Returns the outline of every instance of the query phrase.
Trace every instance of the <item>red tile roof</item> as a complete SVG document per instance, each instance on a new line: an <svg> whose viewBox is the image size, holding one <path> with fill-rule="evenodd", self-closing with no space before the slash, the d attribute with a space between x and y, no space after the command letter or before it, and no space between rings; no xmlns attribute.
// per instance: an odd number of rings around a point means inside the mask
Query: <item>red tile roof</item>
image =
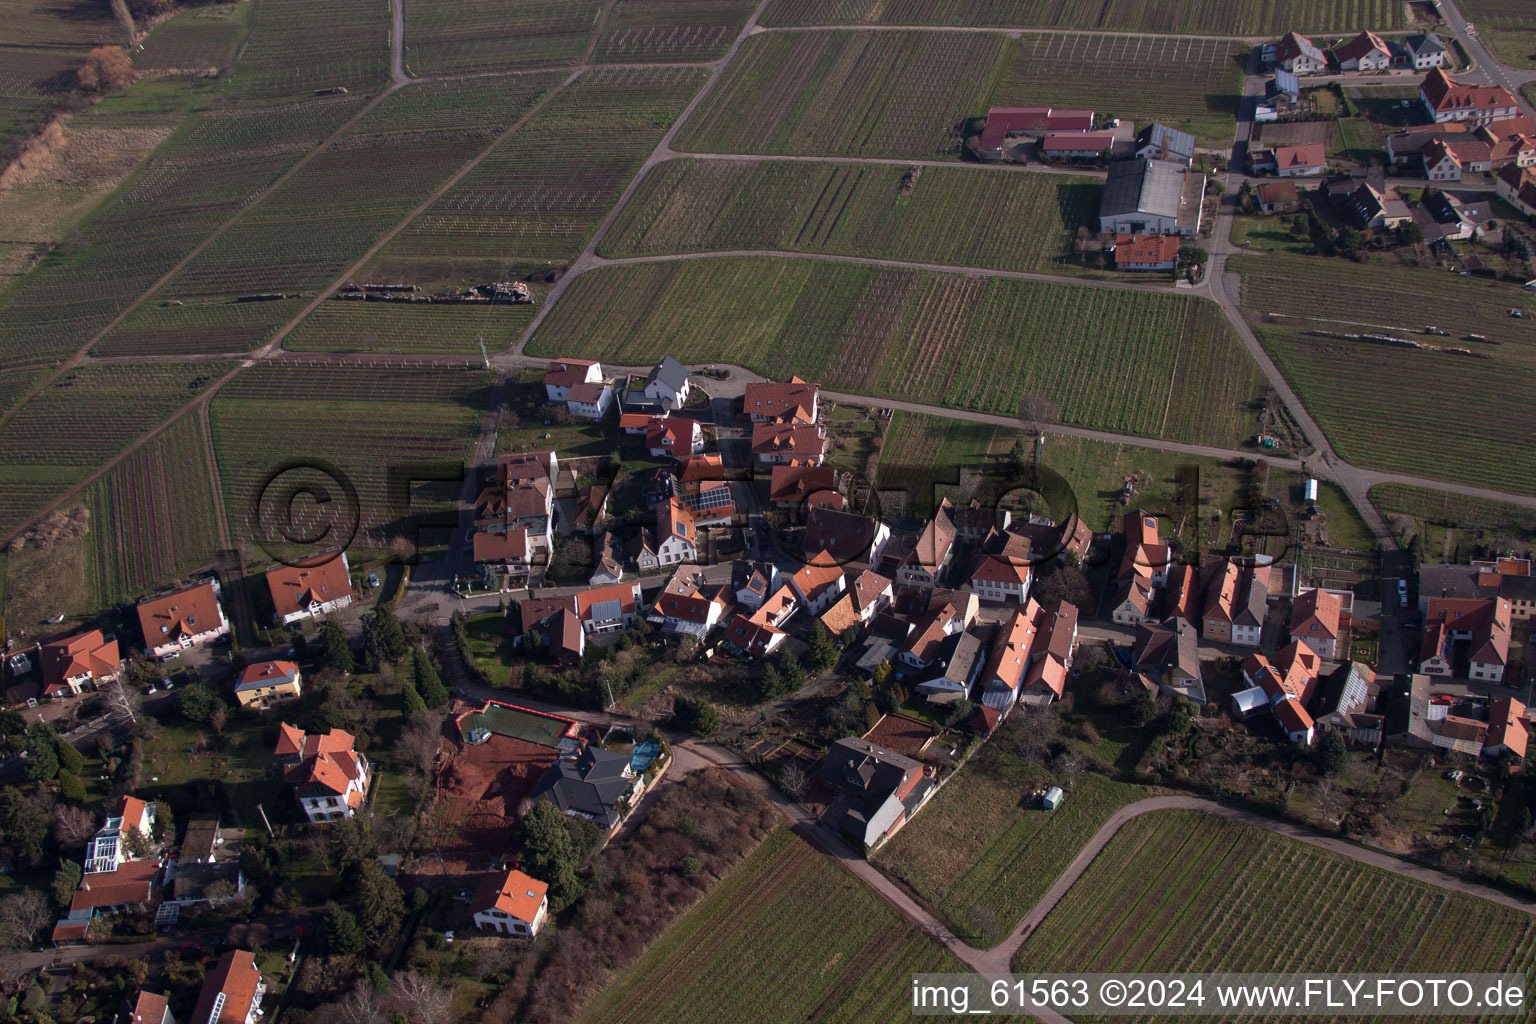
<svg viewBox="0 0 1536 1024"><path fill-rule="evenodd" d="M1333 639L1339 637L1342 601L1340 596L1321 589L1311 589L1297 597L1293 605L1290 628L1293 635Z"/></svg>
<svg viewBox="0 0 1536 1024"><path fill-rule="evenodd" d="M305 738L305 733L297 727L281 722L278 740L274 752L276 757L295 756L302 756Z"/></svg>
<svg viewBox="0 0 1536 1024"><path fill-rule="evenodd" d="M1047 133L1039 145L1041 150L1048 153L1075 152L1089 152L1100 153L1114 145L1115 135L1114 131L1054 131Z"/></svg>
<svg viewBox="0 0 1536 1024"><path fill-rule="evenodd" d="M202 1024L244 1024L254 1002L261 975L254 962L254 955L249 951L233 950L225 953L205 978L196 1006L189 1020ZM211 1019L218 995L222 992L224 996L217 1018Z"/></svg>
<svg viewBox="0 0 1536 1024"><path fill-rule="evenodd" d="M817 387L794 375L787 383L749 383L744 388L743 411L752 416L764 416L770 419L799 423L813 422L812 410L816 403Z"/></svg>
<svg viewBox="0 0 1536 1024"><path fill-rule="evenodd" d="M609 390L609 385L605 382L583 382L571 386L567 394L567 402L578 404L596 405L600 402L605 391Z"/></svg>
<svg viewBox="0 0 1536 1024"><path fill-rule="evenodd" d="M481 884L472 907L472 914L495 909L528 923L533 922L546 895L549 884L533 878L519 870L513 869L502 875L487 876Z"/></svg>
<svg viewBox="0 0 1536 1024"><path fill-rule="evenodd" d="M158 647L182 635L195 635L215 628L222 619L213 583L208 582L140 602L137 611L142 632L148 649Z"/></svg>
<svg viewBox="0 0 1536 1024"><path fill-rule="evenodd" d="M1280 146L1273 149L1277 166L1281 170L1326 166L1326 149L1323 144L1314 143L1296 146Z"/></svg>
<svg viewBox="0 0 1536 1024"><path fill-rule="evenodd" d="M1519 108L1516 99L1507 89L1499 86L1483 86L1458 83L1453 80L1440 68L1433 68L1420 86L1422 95L1437 114L1449 111L1465 110L1469 112L1507 108Z"/></svg>
<svg viewBox="0 0 1536 1024"><path fill-rule="evenodd" d="M237 679L237 686L242 686L249 683L279 681L290 675L296 675L299 671L297 665L290 661L275 660L255 663L244 668Z"/></svg>
<svg viewBox="0 0 1536 1024"><path fill-rule="evenodd" d="M774 465L770 480L770 500L776 502L785 501L841 507L843 497L836 492L837 470L831 466Z"/></svg>
<svg viewBox="0 0 1536 1024"><path fill-rule="evenodd" d="M1116 238L1115 261L1117 265L1128 264L1155 264L1176 260L1180 246L1180 237L1170 235L1150 235L1118 234Z"/></svg>
<svg viewBox="0 0 1536 1024"><path fill-rule="evenodd" d="M1486 744L1490 746L1505 745L1514 756L1524 758L1528 743L1528 727L1525 720L1526 710L1524 703L1512 698L1501 698L1493 702L1490 708L1490 721Z"/></svg>
<svg viewBox="0 0 1536 1024"><path fill-rule="evenodd" d="M141 904L149 901L153 882L160 868L158 860L125 861L116 871L87 874L71 898L70 912L85 911L98 907Z"/></svg>
<svg viewBox="0 0 1536 1024"><path fill-rule="evenodd" d="M584 382L589 368L598 365L595 361L575 359L557 359L550 363L544 378L545 386L565 387L569 388Z"/></svg>
<svg viewBox="0 0 1536 1024"><path fill-rule="evenodd" d="M473 558L477 561L507 561L521 559L526 560L530 555L529 532L526 526L517 526L504 531L478 530L473 533Z"/></svg>
<svg viewBox="0 0 1536 1024"><path fill-rule="evenodd" d="M87 673L95 681L118 673L121 657L116 639L107 640L101 630L92 630L42 645L39 656L45 693L64 685L64 680Z"/></svg>
<svg viewBox="0 0 1536 1024"><path fill-rule="evenodd" d="M787 455L804 458L818 458L823 455L825 447L825 433L819 425L793 425L770 423L754 424L751 449L754 455Z"/></svg>
<svg viewBox="0 0 1536 1024"><path fill-rule="evenodd" d="M1367 30L1360 33L1352 39L1334 50L1334 57L1341 63L1347 60L1357 60L1374 52L1390 55L1390 51L1380 37L1371 31Z"/></svg>
<svg viewBox="0 0 1536 1024"><path fill-rule="evenodd" d="M298 564L275 567L266 573L266 580L277 615L284 616L303 609L311 602L324 603L338 600L352 594L347 564L340 551L322 555Z"/></svg>
<svg viewBox="0 0 1536 1024"><path fill-rule="evenodd" d="M798 593L808 602L815 602L819 596L829 588L837 587L844 577L844 569L827 551L821 551L814 556L791 577Z"/></svg>

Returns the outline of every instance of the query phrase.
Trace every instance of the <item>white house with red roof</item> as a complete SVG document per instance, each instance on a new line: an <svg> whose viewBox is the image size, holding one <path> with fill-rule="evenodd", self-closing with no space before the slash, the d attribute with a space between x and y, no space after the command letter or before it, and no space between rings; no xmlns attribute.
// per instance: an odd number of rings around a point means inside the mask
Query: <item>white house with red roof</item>
<svg viewBox="0 0 1536 1024"><path fill-rule="evenodd" d="M211 642L229 633L230 626L220 604L220 588L217 579L208 581L141 601L136 608L147 654L162 659L190 648Z"/></svg>
<svg viewBox="0 0 1536 1024"><path fill-rule="evenodd" d="M574 417L590 420L602 420L614 404L614 394L612 386L605 381L579 383L571 387L565 400L567 411Z"/></svg>
<svg viewBox="0 0 1536 1024"><path fill-rule="evenodd" d="M754 424L751 442L751 451L757 460L767 465L819 466L824 460L826 441L825 429L820 424L794 424L765 422Z"/></svg>
<svg viewBox="0 0 1536 1024"><path fill-rule="evenodd" d="M321 554L293 565L282 565L267 571L265 578L274 608L274 617L277 625L286 625L307 618L318 618L349 606L353 600L349 564L344 550Z"/></svg>
<svg viewBox="0 0 1536 1024"><path fill-rule="evenodd" d="M769 382L747 384L744 389L743 410L753 423L771 422L776 423L805 424L815 423L818 418L819 387L793 375L790 381L781 383Z"/></svg>
<svg viewBox="0 0 1536 1024"><path fill-rule="evenodd" d="M1023 535L993 529L982 542L980 551L970 572L970 583L980 600L999 603L1020 602L1027 596L1033 579L1031 549L1031 541Z"/></svg>
<svg viewBox="0 0 1536 1024"><path fill-rule="evenodd" d="M263 708L275 703L300 697L302 693L302 675L297 663L285 660L272 660L249 664L238 675L234 690L237 701L242 707L249 706Z"/></svg>
<svg viewBox="0 0 1536 1024"><path fill-rule="evenodd" d="M1313 74L1326 69L1329 64L1323 51L1306 37L1294 32L1289 32L1276 43L1275 61L1280 67L1299 76Z"/></svg>
<svg viewBox="0 0 1536 1024"><path fill-rule="evenodd" d="M657 507L657 522L654 553L658 566L663 567L680 563L697 561L699 555L698 546L699 537L697 524L692 514L681 499L673 498Z"/></svg>
<svg viewBox="0 0 1536 1024"><path fill-rule="evenodd" d="M266 991L266 983L255 962L253 953L242 950L232 950L223 954L214 968L208 972L188 1024L255 1024L262 1015L261 1004Z"/></svg>
<svg viewBox="0 0 1536 1024"><path fill-rule="evenodd" d="M121 671L122 661L116 638L107 636L97 629L41 644L39 650L39 660L43 683L42 694L47 697L81 693L83 689L116 679Z"/></svg>
<svg viewBox="0 0 1536 1024"><path fill-rule="evenodd" d="M1525 705L1517 699L1506 697L1495 700L1490 706L1489 727L1482 751L1485 756L1498 757L1506 753L1521 759L1525 758L1529 735L1529 724Z"/></svg>
<svg viewBox="0 0 1536 1024"><path fill-rule="evenodd" d="M659 624L661 632L703 638L721 622L733 603L729 599L730 588L727 584L712 585L705 583L702 572L693 566L683 566L676 571L658 595L648 619Z"/></svg>
<svg viewBox="0 0 1536 1024"><path fill-rule="evenodd" d="M283 722L275 751L276 760L284 767L284 779L294 790L301 807L311 822L323 822L352 817L365 802L372 778L372 768L368 760L355 750L354 738L345 731L334 729L324 734L309 734Z"/></svg>
<svg viewBox="0 0 1536 1024"><path fill-rule="evenodd" d="M482 882L471 905L476 928L503 934L532 937L538 934L548 916L547 883L535 879L519 870L513 869L504 873L487 876Z"/></svg>
<svg viewBox="0 0 1536 1024"><path fill-rule="evenodd" d="M1343 607L1341 595L1327 590L1313 588L1301 592L1293 602L1290 624L1291 636L1309 647L1325 660L1338 660L1341 656L1341 647L1343 636Z"/></svg>
<svg viewBox="0 0 1536 1024"><path fill-rule="evenodd" d="M1375 32L1365 30L1347 42L1334 49L1333 56L1343 71L1373 72L1388 70L1392 61L1391 49Z"/></svg>
<svg viewBox="0 0 1536 1024"><path fill-rule="evenodd" d="M1172 270L1176 268L1181 239L1174 235L1142 235L1121 233L1116 235L1114 253L1116 270L1133 271L1155 271Z"/></svg>
<svg viewBox="0 0 1536 1024"><path fill-rule="evenodd" d="M1536 216L1536 174L1528 168L1512 163L1502 168L1495 177L1495 189L1499 197L1518 209L1527 216Z"/></svg>
<svg viewBox="0 0 1536 1024"><path fill-rule="evenodd" d="M789 583L801 603L811 615L821 616L846 590L846 578L843 566L825 551L815 555L789 578Z"/></svg>
<svg viewBox="0 0 1536 1024"><path fill-rule="evenodd" d="M155 804L133 796L122 796L112 805L101 828L88 846L83 869L86 874L108 873L135 859L129 849L127 840L131 832L136 831L147 842L151 842L156 816Z"/></svg>
<svg viewBox="0 0 1536 1024"><path fill-rule="evenodd" d="M760 658L769 656L779 648L788 637L781 627L799 610L799 602L792 588L786 584L781 586L749 615L735 615L728 625L723 642L729 648L746 657Z"/></svg>
<svg viewBox="0 0 1536 1024"><path fill-rule="evenodd" d="M141 991L124 1002L124 1012L119 1015L116 1024L177 1024L168 1009L168 997L163 994Z"/></svg>
<svg viewBox="0 0 1536 1024"><path fill-rule="evenodd" d="M1509 90L1501 86L1468 85L1454 81L1439 67L1430 71L1421 85L1420 101L1434 122L1463 121L1482 123L1519 116L1520 112L1518 101Z"/></svg>
<svg viewBox="0 0 1536 1024"><path fill-rule="evenodd" d="M648 422L644 442L649 454L656 458L673 458L681 460L704 452L704 443L701 425L697 419L670 416L654 417Z"/></svg>
<svg viewBox="0 0 1536 1024"><path fill-rule="evenodd" d="M547 400L552 403L567 401L572 388L585 384L596 384L604 382L604 374L600 363L589 360L562 358L551 361L548 367L544 378Z"/></svg>

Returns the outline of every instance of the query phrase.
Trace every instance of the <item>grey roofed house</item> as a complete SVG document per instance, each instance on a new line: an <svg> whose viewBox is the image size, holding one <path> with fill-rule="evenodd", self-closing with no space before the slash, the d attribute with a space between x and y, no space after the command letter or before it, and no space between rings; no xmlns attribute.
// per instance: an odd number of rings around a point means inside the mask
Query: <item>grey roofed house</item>
<svg viewBox="0 0 1536 1024"><path fill-rule="evenodd" d="M918 691L925 694L934 702L953 702L967 697L982 665L983 644L971 633L962 631L949 637L941 643L938 656L929 676L916 687Z"/></svg>
<svg viewBox="0 0 1536 1024"><path fill-rule="evenodd" d="M1497 587L1479 585L1484 571L1472 565L1436 565L1424 564L1419 571L1419 612L1427 612L1429 601L1435 598L1456 598L1479 599L1502 597L1515 604L1518 616L1521 604L1536 603L1536 576L1524 576L1502 573L1497 575Z"/></svg>
<svg viewBox="0 0 1536 1024"><path fill-rule="evenodd" d="M671 391L680 391L687 382L688 374L687 368L670 356L666 356L652 369L646 380L647 387L654 383L659 383Z"/></svg>
<svg viewBox="0 0 1536 1024"><path fill-rule="evenodd" d="M1403 42L1408 51L1416 57L1447 53L1446 48L1435 33L1426 33L1408 36Z"/></svg>
<svg viewBox="0 0 1536 1024"><path fill-rule="evenodd" d="M1193 162L1196 143L1193 135L1153 122L1144 128L1137 134L1135 155L1139 157L1152 158L1182 162L1187 165Z"/></svg>
<svg viewBox="0 0 1536 1024"><path fill-rule="evenodd" d="M1382 689L1377 702L1377 711L1385 718L1385 739L1413 748L1428 749L1434 745L1434 733L1429 724L1428 715L1430 677L1422 673L1394 675L1391 687Z"/></svg>
<svg viewBox="0 0 1536 1024"><path fill-rule="evenodd" d="M925 772L920 762L860 738L843 738L832 744L818 771L818 779L840 794L824 813L824 819L863 844L867 850L876 847L920 807L934 791L934 782Z"/></svg>
<svg viewBox="0 0 1536 1024"><path fill-rule="evenodd" d="M1099 210L1100 231L1139 234L1193 234L1198 231L1204 178L1177 161L1139 158L1110 164L1101 195ZM1199 185L1189 194L1191 182Z"/></svg>
<svg viewBox="0 0 1536 1024"><path fill-rule="evenodd" d="M636 781L630 768L630 757L566 739L561 741L560 755L548 769L531 795L532 800L549 799L564 813L583 816L606 828L612 828L620 819L618 801L632 793Z"/></svg>

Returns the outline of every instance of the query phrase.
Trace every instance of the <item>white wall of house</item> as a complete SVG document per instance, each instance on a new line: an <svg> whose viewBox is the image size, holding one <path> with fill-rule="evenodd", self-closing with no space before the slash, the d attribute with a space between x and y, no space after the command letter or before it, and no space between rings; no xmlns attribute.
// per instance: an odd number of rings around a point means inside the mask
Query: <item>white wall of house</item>
<svg viewBox="0 0 1536 1024"><path fill-rule="evenodd" d="M542 899L533 921L527 921L494 908L476 912L472 917L477 928L503 934L533 936L539 932L547 918L548 896Z"/></svg>
<svg viewBox="0 0 1536 1024"><path fill-rule="evenodd" d="M1000 603L1013 602L1022 602L1027 596L1031 580L1028 573L1023 581L1011 582L974 578L970 581L972 589L980 600Z"/></svg>
<svg viewBox="0 0 1536 1024"><path fill-rule="evenodd" d="M613 402L613 395L611 387L605 386L600 396L596 403L586 403L574 402L567 400L567 409L571 415L587 419L602 419L611 407Z"/></svg>

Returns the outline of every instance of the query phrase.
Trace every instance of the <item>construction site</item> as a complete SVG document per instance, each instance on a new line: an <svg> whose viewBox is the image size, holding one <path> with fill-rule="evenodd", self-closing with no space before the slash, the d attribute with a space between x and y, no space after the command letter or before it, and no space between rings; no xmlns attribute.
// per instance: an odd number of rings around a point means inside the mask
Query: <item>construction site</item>
<svg viewBox="0 0 1536 1024"><path fill-rule="evenodd" d="M448 738L449 748L436 780L436 793L458 825L457 834L442 850L446 856L456 852L462 859L474 859L477 854L497 855L506 848L510 832L520 815L520 804L529 797L558 755L557 746L563 738L577 736L579 722L489 700L482 708L464 712L456 718L457 735Z"/></svg>

